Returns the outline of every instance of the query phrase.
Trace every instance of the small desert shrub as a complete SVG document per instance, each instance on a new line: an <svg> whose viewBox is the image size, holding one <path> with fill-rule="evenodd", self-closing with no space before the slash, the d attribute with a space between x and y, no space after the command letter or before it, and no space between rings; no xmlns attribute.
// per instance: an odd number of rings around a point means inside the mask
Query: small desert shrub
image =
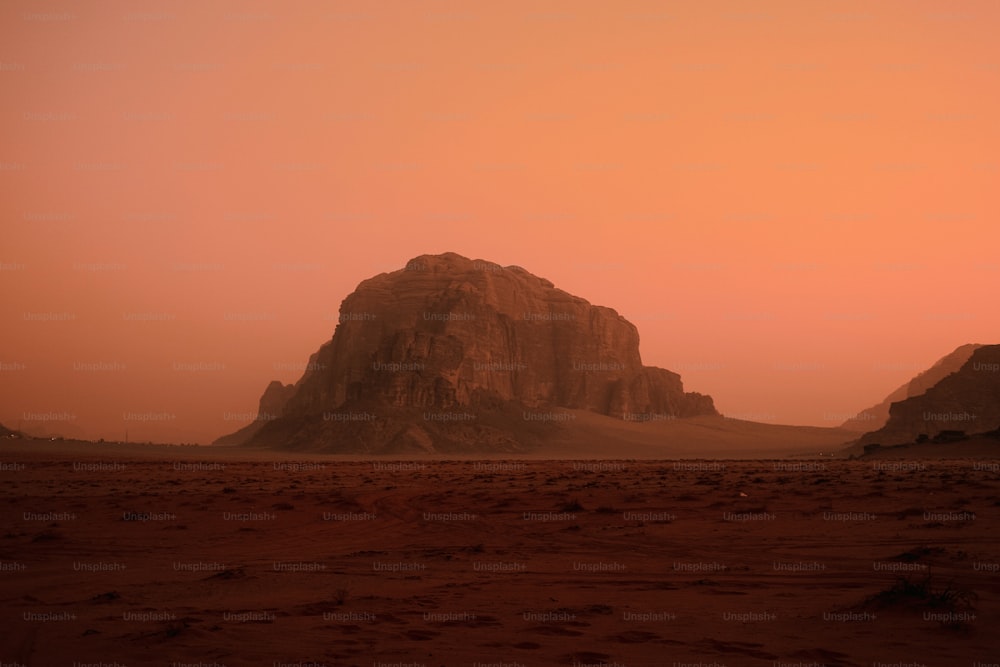
<svg viewBox="0 0 1000 667"><path fill-rule="evenodd" d="M584 509L577 499L574 498L568 502L563 505L560 510L564 512L572 512L581 511Z"/></svg>
<svg viewBox="0 0 1000 667"><path fill-rule="evenodd" d="M898 577L890 587L871 596L866 601L866 605L874 605L880 607L902 607L937 612L948 612L957 614L973 612L978 597L974 591L958 587L953 580L940 586L929 574L921 578L910 576ZM958 619L953 621L942 621L942 625L951 629L964 629L968 627L968 621Z"/></svg>
<svg viewBox="0 0 1000 667"><path fill-rule="evenodd" d="M941 547L930 547L922 545L896 555L892 557L892 560L897 560L907 562L914 562L929 556L940 556L945 554L945 549Z"/></svg>
<svg viewBox="0 0 1000 667"><path fill-rule="evenodd" d="M343 605L350 594L350 581L341 583L337 588L334 589L334 594L333 598L335 603L338 605Z"/></svg>

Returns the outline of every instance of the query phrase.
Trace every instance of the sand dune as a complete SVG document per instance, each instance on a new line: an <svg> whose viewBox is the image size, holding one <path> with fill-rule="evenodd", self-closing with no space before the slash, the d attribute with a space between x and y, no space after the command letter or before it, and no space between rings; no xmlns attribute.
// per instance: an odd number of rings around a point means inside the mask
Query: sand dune
<svg viewBox="0 0 1000 667"><path fill-rule="evenodd" d="M795 455L815 456L839 451L853 434L845 429L770 424L710 416L642 422L627 422L584 411L569 411L573 416L563 431L551 438L542 451L559 458L605 458L611 455L632 458L762 458Z"/></svg>

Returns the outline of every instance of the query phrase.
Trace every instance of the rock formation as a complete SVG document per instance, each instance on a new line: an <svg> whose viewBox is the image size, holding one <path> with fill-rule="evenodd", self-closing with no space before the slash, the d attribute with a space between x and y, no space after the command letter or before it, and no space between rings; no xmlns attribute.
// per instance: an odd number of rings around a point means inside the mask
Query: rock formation
<svg viewBox="0 0 1000 667"><path fill-rule="evenodd" d="M982 346L978 344L967 344L961 346L936 362L933 366L922 372L887 396L881 403L860 412L852 418L844 422L840 427L854 431L867 432L880 428L886 424L889 418L889 409L891 404L923 393L947 376L961 368L977 348Z"/></svg>
<svg viewBox="0 0 1000 667"><path fill-rule="evenodd" d="M963 365L955 372L946 376L923 393L891 404L889 419L883 428L866 434L858 441L862 444L879 444L888 446L929 439L945 440L961 436L986 433L1000 428L1000 345L978 346Z"/></svg>
<svg viewBox="0 0 1000 667"><path fill-rule="evenodd" d="M716 414L711 397L684 391L679 374L641 364L637 328L610 308L593 305L516 266L505 266L448 253L416 257L401 270L364 280L342 303L335 333L312 357L303 377L293 386L270 385L261 400L261 412L272 410L278 419L261 419L239 433L223 438L225 442L349 452L432 450L518 451L537 439L567 414L557 409L581 409L631 421Z"/></svg>
<svg viewBox="0 0 1000 667"><path fill-rule="evenodd" d="M250 440L263 426L268 421L276 419L283 414L284 407L295 391L295 385L285 385L276 380L268 385L260 399L256 417L252 423L233 433L217 439L214 444L223 445L241 444Z"/></svg>

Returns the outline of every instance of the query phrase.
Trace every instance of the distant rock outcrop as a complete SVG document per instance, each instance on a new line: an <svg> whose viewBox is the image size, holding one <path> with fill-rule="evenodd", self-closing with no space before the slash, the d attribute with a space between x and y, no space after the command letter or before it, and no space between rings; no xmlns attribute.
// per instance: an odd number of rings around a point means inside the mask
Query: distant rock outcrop
<svg viewBox="0 0 1000 667"><path fill-rule="evenodd" d="M988 433L1000 428L1000 345L986 345L977 347L963 365L955 372L948 375L922 393L891 404L889 420L882 429L864 434L858 442L863 445L878 444L886 446L929 440L945 442L969 435Z"/></svg>
<svg viewBox="0 0 1000 667"><path fill-rule="evenodd" d="M448 253L416 257L400 270L365 280L343 301L335 334L313 355L301 380L278 391L272 382L261 401L262 414L270 392L277 419L263 419L219 442L350 452L423 450L444 451L515 451L525 447L566 415L553 409L582 409L635 422L717 414L710 396L685 392L679 374L641 364L637 328L610 308L593 305L516 266L505 266Z"/></svg>
<svg viewBox="0 0 1000 667"><path fill-rule="evenodd" d="M842 424L841 428L862 432L866 432L880 428L886 424L889 418L891 404L915 396L922 394L945 377L959 370L966 362L975 350L983 346L979 344L967 344L959 347L951 353L940 359L932 366L892 392L880 403L862 411Z"/></svg>
<svg viewBox="0 0 1000 667"><path fill-rule="evenodd" d="M295 385L290 384L285 385L276 380L268 385L260 399L258 409L255 420L250 424L231 434L219 438L213 443L219 445L230 445L241 444L250 440L263 426L267 422L278 418L283 414L285 406L295 391Z"/></svg>

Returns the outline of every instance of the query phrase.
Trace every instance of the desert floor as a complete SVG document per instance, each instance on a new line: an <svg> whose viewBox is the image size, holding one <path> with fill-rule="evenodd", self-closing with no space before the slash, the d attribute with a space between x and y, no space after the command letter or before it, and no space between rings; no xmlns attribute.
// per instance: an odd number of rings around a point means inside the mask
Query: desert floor
<svg viewBox="0 0 1000 667"><path fill-rule="evenodd" d="M0 448L0 613L3 625L0 663L48 666L99 663L125 665L504 665L834 665L913 664L944 667L1000 663L1000 468L996 460L768 461L380 461L203 454L194 447L157 458L154 454L93 456Z"/></svg>

